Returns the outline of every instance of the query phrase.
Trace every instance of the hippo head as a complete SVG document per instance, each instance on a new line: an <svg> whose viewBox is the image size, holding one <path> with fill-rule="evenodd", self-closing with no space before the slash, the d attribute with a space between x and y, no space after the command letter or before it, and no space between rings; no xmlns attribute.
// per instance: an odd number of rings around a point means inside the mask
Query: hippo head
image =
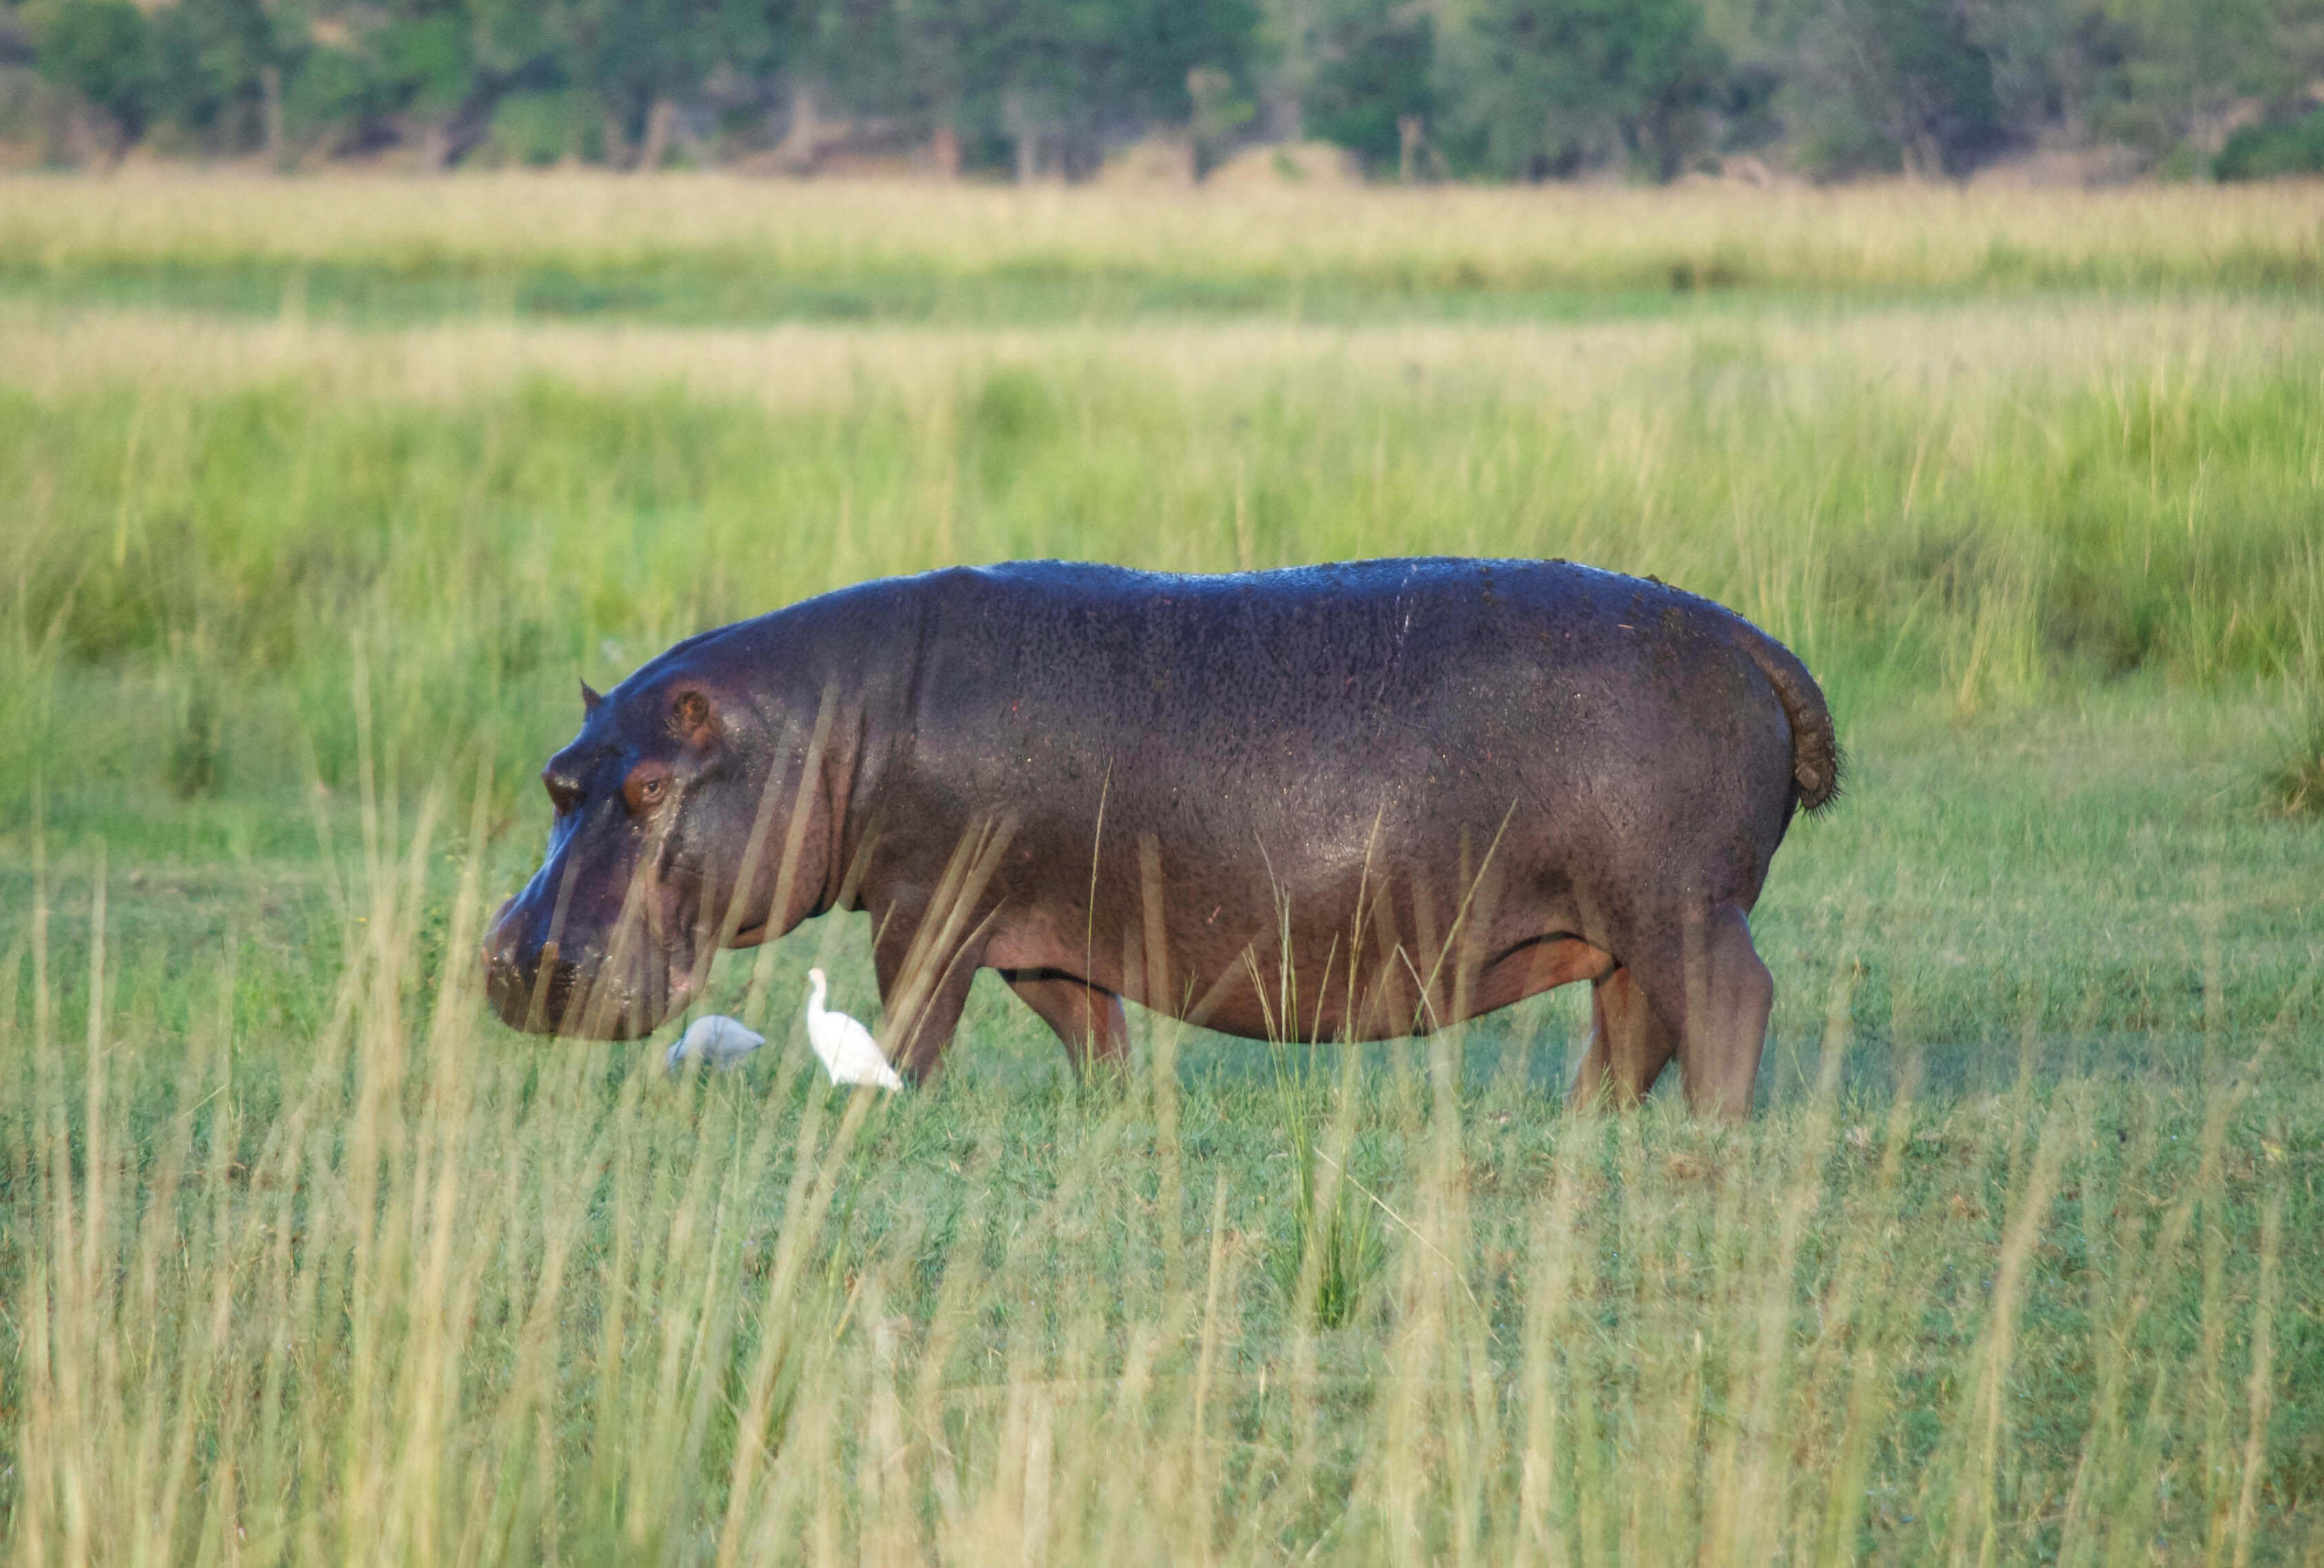
<svg viewBox="0 0 2324 1568"><path fill-rule="evenodd" d="M500 909L483 945L486 991L494 1010L511 1026L530 1031L617 1039L645 1035L687 1002L720 942L742 946L763 936L773 888L757 851L767 838L761 817L771 753L753 705L728 700L714 684L664 656L602 697L584 685L585 720L576 738L551 759L540 775L555 812L545 861L525 887Z"/></svg>

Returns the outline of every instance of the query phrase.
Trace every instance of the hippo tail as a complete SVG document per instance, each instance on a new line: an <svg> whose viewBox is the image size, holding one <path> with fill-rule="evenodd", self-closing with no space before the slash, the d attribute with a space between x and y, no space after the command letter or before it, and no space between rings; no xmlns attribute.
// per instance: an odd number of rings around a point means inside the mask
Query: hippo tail
<svg viewBox="0 0 2324 1568"><path fill-rule="evenodd" d="M1772 685L1788 718L1793 736L1794 779L1799 807L1813 813L1829 805L1840 792L1844 762L1824 696L1817 682L1801 660L1779 642L1746 623L1740 641L1742 649Z"/></svg>

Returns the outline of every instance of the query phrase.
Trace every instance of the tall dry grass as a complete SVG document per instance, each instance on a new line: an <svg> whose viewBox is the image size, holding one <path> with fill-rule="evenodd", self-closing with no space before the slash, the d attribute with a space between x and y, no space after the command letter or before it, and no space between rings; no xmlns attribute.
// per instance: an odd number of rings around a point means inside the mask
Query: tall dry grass
<svg viewBox="0 0 2324 1568"><path fill-rule="evenodd" d="M1382 1083L1345 1080L1343 1154L1380 1214L1387 1261L1346 1328L1327 1328L1268 1277L1267 1253L1297 1241L1272 1088L1182 1084L1165 1023L1128 1084L1041 1102L942 1093L894 1102L800 1089L798 1028L770 1097L580 1045L512 1055L482 1040L471 952L483 904L474 860L447 903L429 884L439 793L400 844L383 811L368 811L327 1021L287 1052L254 1040L229 969L178 1055L147 1053L119 1001L106 861L82 867L69 918L43 862L7 975L30 992L0 1011L11 1077L0 1130L0 1259L11 1338L0 1522L14 1562L1518 1563L2264 1562L2317 1542L2308 1479L2276 1435L2284 1371L2313 1365L2301 1315L2319 1266L2292 1160L2312 1161L2317 1097L2267 1071L2296 1001L2239 1062L2220 1032L2193 1092L2034 1075L1982 1104L1843 1096L1850 969L1839 968L1816 1091L1744 1129L1711 1129L1666 1115L1526 1119L1461 1085L1458 1031L1405 1052ZM785 1012L763 955L745 1016ZM257 1056L282 1073L272 1100L237 1080Z"/></svg>
<svg viewBox="0 0 2324 1568"><path fill-rule="evenodd" d="M540 263L591 274L641 268L844 280L893 273L1001 274L1059 282L1115 274L1337 280L1396 291L1508 291L1567 289L1922 288L1973 285L2312 284L2324 245L2312 185L2147 185L2096 190L1989 189L1912 183L1758 189L1711 184L1655 190L1608 187L1219 189L1017 188L935 182L764 181L718 173L634 178L586 171L465 175L434 181L340 175L299 180L153 171L95 180L17 176L0 179L0 276L67 279L125 268L214 269L271 263L346 264L415 276L456 276Z"/></svg>

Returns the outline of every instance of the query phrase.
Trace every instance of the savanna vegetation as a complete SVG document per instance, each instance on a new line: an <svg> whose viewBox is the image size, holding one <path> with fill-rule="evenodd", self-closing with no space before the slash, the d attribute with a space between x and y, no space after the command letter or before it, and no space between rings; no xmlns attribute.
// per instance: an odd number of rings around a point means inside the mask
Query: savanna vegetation
<svg viewBox="0 0 2324 1568"><path fill-rule="evenodd" d="M1421 180L1625 179L1660 183L1693 172L1958 176L2026 154L2064 154L2052 176L2247 179L2324 169L2324 14L2315 0L0 0L0 161L108 167L124 156L244 160L279 169L383 158L410 168L577 164L651 169L731 164L791 173L915 165L928 173L1087 180L1143 142L1184 181L1257 150L1314 138L1375 177Z"/></svg>
<svg viewBox="0 0 2324 1568"><path fill-rule="evenodd" d="M437 182L382 179L296 182L249 177L14 180L0 189L0 297L30 305L140 307L352 327L548 319L681 325L910 323L948 328L1199 318L1352 324L1696 317L1724 310L1813 320L1840 302L1904 306L2130 291L2181 302L2291 296L2324 283L2324 230L2310 188L2146 187L2034 194L1898 183L1814 189L1559 188L1553 196L1520 189L1192 191L1001 188L938 181L769 182L713 174L634 180L608 174L507 174Z"/></svg>
<svg viewBox="0 0 2324 1568"><path fill-rule="evenodd" d="M0 1528L14 1562L2277 1562L2324 1553L2323 999L2324 324L2302 288L2316 241L2308 196L2193 189L2043 201L1956 191L1183 195L618 180L21 182L0 187ZM985 982L944 1075L893 1101L828 1092L799 1026L807 966L876 1023L863 918L833 917L719 967L707 1001L772 1037L738 1073L666 1077L664 1046L554 1043L503 1029L477 998L478 923L538 859L548 814L531 774L577 722L576 676L604 687L678 635L876 574L1038 554L1204 571L1409 551L1568 556L1721 597L1790 642L1823 678L1853 763L1842 805L1794 828L1753 923L1779 988L1757 1114L1740 1128L1561 1109L1586 1002L1561 993L1418 1042L1234 1042L1141 1016L1128 1081L1077 1086L1043 1026Z"/></svg>

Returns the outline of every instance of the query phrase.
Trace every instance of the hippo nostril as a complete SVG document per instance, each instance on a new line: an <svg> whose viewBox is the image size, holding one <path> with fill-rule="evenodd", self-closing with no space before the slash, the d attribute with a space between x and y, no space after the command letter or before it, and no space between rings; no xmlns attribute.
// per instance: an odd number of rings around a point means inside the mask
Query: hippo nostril
<svg viewBox="0 0 2324 1568"><path fill-rule="evenodd" d="M567 815L577 809L583 800L584 786L577 777L552 764L540 776L557 815Z"/></svg>

